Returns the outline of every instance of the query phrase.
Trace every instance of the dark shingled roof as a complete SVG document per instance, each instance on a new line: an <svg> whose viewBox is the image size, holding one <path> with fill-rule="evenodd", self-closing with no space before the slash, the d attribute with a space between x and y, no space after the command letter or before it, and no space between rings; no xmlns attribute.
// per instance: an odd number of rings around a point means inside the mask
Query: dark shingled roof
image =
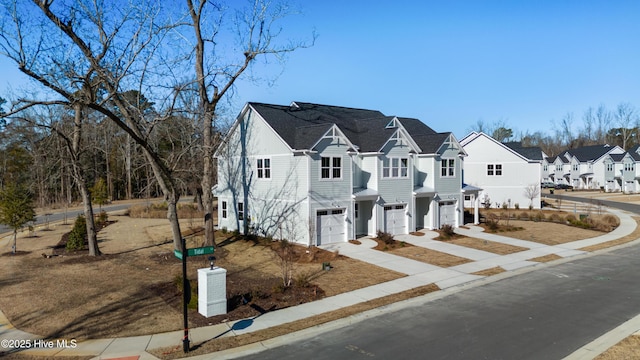
<svg viewBox="0 0 640 360"><path fill-rule="evenodd" d="M574 156L581 162L585 162L598 159L604 155L612 149L612 147L606 144L602 145L595 145L582 147L574 149L570 149L565 151Z"/></svg>
<svg viewBox="0 0 640 360"><path fill-rule="evenodd" d="M257 103L251 102L250 106L257 111L260 115L292 149L299 150L309 149L335 124L353 144L357 146L361 152L376 152L387 142L396 129L386 127L395 117L387 116L378 111L308 103L302 102L295 102L288 106ZM444 140L436 144L430 142L446 138L450 133L439 134L417 119L399 117L398 120L425 153L433 153L429 151L434 147L438 148ZM421 138L420 142L415 138Z"/></svg>
<svg viewBox="0 0 640 360"><path fill-rule="evenodd" d="M620 154L610 154L610 156L614 162L621 162L624 157L626 154L627 153L624 153Z"/></svg>
<svg viewBox="0 0 640 360"><path fill-rule="evenodd" d="M540 147L523 147L521 142L504 142L503 144L521 155L528 159L533 160L541 160L543 159L542 155L542 151Z"/></svg>

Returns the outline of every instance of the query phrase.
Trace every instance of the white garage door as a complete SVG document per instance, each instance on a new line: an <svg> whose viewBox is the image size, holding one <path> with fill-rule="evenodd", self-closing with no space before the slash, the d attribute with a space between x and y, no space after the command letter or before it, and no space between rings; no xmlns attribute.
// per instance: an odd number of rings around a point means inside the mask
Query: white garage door
<svg viewBox="0 0 640 360"><path fill-rule="evenodd" d="M344 209L333 209L331 210L325 210L317 211L317 239L318 245L340 242L344 242L346 240L345 233L345 228Z"/></svg>
<svg viewBox="0 0 640 360"><path fill-rule="evenodd" d="M385 232L392 234L406 234L406 224L405 205L395 205L391 206L384 206L385 226Z"/></svg>
<svg viewBox="0 0 640 360"><path fill-rule="evenodd" d="M456 209L454 201L448 201L444 202L440 202L439 205L440 223L440 227L446 224L453 226L457 225L456 224Z"/></svg>

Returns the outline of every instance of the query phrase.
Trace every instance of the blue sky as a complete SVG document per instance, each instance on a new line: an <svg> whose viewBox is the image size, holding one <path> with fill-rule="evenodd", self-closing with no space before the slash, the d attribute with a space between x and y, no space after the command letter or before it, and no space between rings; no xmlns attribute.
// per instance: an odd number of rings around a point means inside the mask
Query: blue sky
<svg viewBox="0 0 640 360"><path fill-rule="evenodd" d="M283 68L275 62L266 68L270 72L281 73L274 85L240 83L235 101L238 108L247 101L288 104L293 100L381 110L384 114L419 118L438 132L452 131L460 139L479 119L488 124L503 121L516 132L541 131L551 134L553 121L558 121L569 112L574 113L577 128L583 112L589 107L603 104L610 109L625 101L640 107L640 1L396 1L392 2L335 0L297 2L303 14L286 19L282 24L288 38L306 38L314 28L318 35L315 46L292 53ZM0 63L0 97L21 82L14 67L2 59Z"/></svg>

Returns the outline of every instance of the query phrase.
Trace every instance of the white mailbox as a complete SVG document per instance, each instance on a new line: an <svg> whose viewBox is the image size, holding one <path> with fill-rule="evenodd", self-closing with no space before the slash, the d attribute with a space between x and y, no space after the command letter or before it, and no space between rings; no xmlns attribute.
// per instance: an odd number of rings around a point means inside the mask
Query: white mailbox
<svg viewBox="0 0 640 360"><path fill-rule="evenodd" d="M217 315L226 314L227 312L226 287L226 269L215 267L212 269L208 268L198 269L198 312L204 316L209 317Z"/></svg>

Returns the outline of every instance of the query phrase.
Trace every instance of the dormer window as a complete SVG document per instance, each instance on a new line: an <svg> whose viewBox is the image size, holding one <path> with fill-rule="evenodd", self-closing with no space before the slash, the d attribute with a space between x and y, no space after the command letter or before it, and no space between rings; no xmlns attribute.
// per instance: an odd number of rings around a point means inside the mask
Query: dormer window
<svg viewBox="0 0 640 360"><path fill-rule="evenodd" d="M455 159L442 159L441 162L441 177L454 177L455 175Z"/></svg>
<svg viewBox="0 0 640 360"><path fill-rule="evenodd" d="M383 162L383 170L382 174L383 178L401 178L408 177L408 158L384 158L382 162Z"/></svg>
<svg viewBox="0 0 640 360"><path fill-rule="evenodd" d="M341 163L342 157L321 157L321 179L341 179Z"/></svg>

